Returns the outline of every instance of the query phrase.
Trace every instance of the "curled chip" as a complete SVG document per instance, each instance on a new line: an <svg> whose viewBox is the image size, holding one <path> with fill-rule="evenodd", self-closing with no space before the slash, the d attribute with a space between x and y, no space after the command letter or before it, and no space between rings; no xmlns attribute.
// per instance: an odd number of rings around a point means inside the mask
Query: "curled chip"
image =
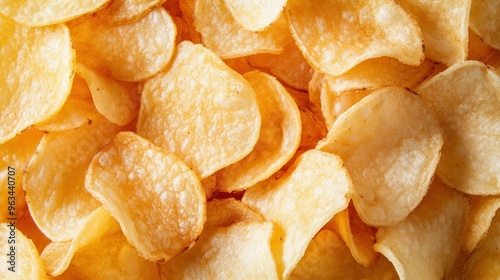
<svg viewBox="0 0 500 280"><path fill-rule="evenodd" d="M137 20L145 14L152 8L160 4L166 0L113 0L103 9L102 9L93 14L99 20L105 22L109 24L123 24L135 21Z"/></svg>
<svg viewBox="0 0 500 280"><path fill-rule="evenodd" d="M265 29L278 19L285 7L287 0L264 1L256 0L224 0L224 4L231 13L236 22L246 29L252 31L260 31Z"/></svg>
<svg viewBox="0 0 500 280"><path fill-rule="evenodd" d="M468 202L465 196L439 182L435 181L431 186L428 193L421 203L404 221L392 226L379 228L376 235L375 250L386 256L393 264L401 279L442 279L450 270L459 254L461 242L467 216Z"/></svg>
<svg viewBox="0 0 500 280"><path fill-rule="evenodd" d="M500 135L500 77L485 65L476 61L466 61L454 65L437 75L421 84L416 90L419 95L432 106L438 115L444 130L445 141L441 153L441 158L436 173L443 182L465 193L481 195L492 194L500 194L500 155L499 151Z"/></svg>
<svg viewBox="0 0 500 280"><path fill-rule="evenodd" d="M256 94L262 122L261 126L259 139L251 152L243 159L221 170L217 174L217 179L218 189L225 192L232 192L246 189L261 181L266 179L277 171L288 162L295 152L300 144L301 128L301 124L300 113L296 104L293 99L284 87L273 77L267 74L256 71L245 73L243 77L247 79L254 89Z"/></svg>
<svg viewBox="0 0 500 280"><path fill-rule="evenodd" d="M84 189L84 180L85 174L94 154L114 136L121 128L109 122L104 117L99 116L74 130L58 132L52 132L44 135L39 144L34 155L26 168L23 183L27 201L33 219L43 233L53 241L62 242L72 239L85 222L92 211L98 208L100 204Z"/></svg>
<svg viewBox="0 0 500 280"><path fill-rule="evenodd" d="M298 0L289 0L285 12L292 33L299 48L314 69L332 75L341 75L363 61L372 58L386 56L395 58L403 63L411 65L419 65L424 58L421 33L416 21L399 6L395 1L389 0L366 1L334 0L323 0L314 2Z"/></svg>
<svg viewBox="0 0 500 280"><path fill-rule="evenodd" d="M119 222L123 232L132 246L146 259L156 261L169 260L187 248L198 236L201 232L206 218L205 195L201 184L195 173L190 169L179 159L167 151L157 147L148 141L131 132L121 132L115 136L111 144L103 148L96 154L89 167L85 180L85 186L88 191L107 208L113 217Z"/></svg>
<svg viewBox="0 0 500 280"><path fill-rule="evenodd" d="M165 67L170 60L175 48L176 28L172 19L164 9L160 7L150 11L139 20L128 24L113 26L100 22L93 17L87 17L70 25L71 36L78 56L78 61L96 70L117 80L133 82L144 80L152 76Z"/></svg>
<svg viewBox="0 0 500 280"><path fill-rule="evenodd" d="M0 119L0 144L4 143L31 125L47 120L60 110L70 93L73 76L73 68L75 56L67 27L63 25L55 25L44 27L26 28L0 15L0 29L2 33L0 40L0 70Z"/></svg>
<svg viewBox="0 0 500 280"><path fill-rule="evenodd" d="M205 223L205 227L226 227L238 223L264 222L264 219L261 214L251 209L240 201L233 198L228 198L224 199L213 199L207 203L207 219Z"/></svg>
<svg viewBox="0 0 500 280"><path fill-rule="evenodd" d="M350 200L352 189L351 181L339 157L334 155L316 150L309 150L298 157L292 166L278 179L271 178L247 190L242 199L243 203L262 214L266 220L271 221L275 224L272 242L273 254L277 263L279 275L286 279L304 254L310 240L335 214L347 207Z"/></svg>
<svg viewBox="0 0 500 280"><path fill-rule="evenodd" d="M20 0L0 0L0 13L26 26L38 26L49 25L57 23L61 23L95 11L103 7L109 0L87 0L83 1L63 0L48 0L42 1Z"/></svg>
<svg viewBox="0 0 500 280"><path fill-rule="evenodd" d="M271 250L270 241L273 230L273 224L269 222L237 223L228 227L209 227L205 229L192 248L178 257L167 263L160 265L161 276L165 279L181 279L186 280L191 279L195 280L200 279L278 279L275 262Z"/></svg>
<svg viewBox="0 0 500 280"><path fill-rule="evenodd" d="M203 44L214 52L223 59L239 57L263 52L268 53L281 53L286 45L293 42L285 19L281 17L265 30L260 32L256 32L245 29L238 24L225 5L223 0L197 0L195 4L195 10L194 14L196 29L200 33Z"/></svg>
<svg viewBox="0 0 500 280"><path fill-rule="evenodd" d="M449 66L462 61L466 59L467 55L468 30L469 22L469 13L471 5L471 0L428 1L426 0L401 0L397 2L404 8L414 15L422 31L425 47L425 56L429 59Z"/></svg>
<svg viewBox="0 0 500 280"><path fill-rule="evenodd" d="M7 279L20 280L29 279L39 279L41 280L48 279L42 261L36 248L32 241L25 236L22 232L16 229L15 222L7 223L2 222L0 225L0 236L2 236L0 244L0 261L3 266L0 270L0 279ZM10 240L14 240L14 243L8 242Z"/></svg>
<svg viewBox="0 0 500 280"><path fill-rule="evenodd" d="M171 65L168 70L145 82L142 95L140 112L137 127L138 134L150 140L157 145L175 154L190 166L202 179L225 167L238 161L250 153L259 137L261 119L254 90L250 84L240 75L232 70L226 65L214 54L202 46L185 41L177 46L177 52Z"/></svg>
<svg viewBox="0 0 500 280"><path fill-rule="evenodd" d="M420 202L427 191L438 162L443 141L443 135L437 118L432 110L422 99L406 90L398 87L389 87L374 92L357 103L340 116L330 129L326 138L319 142L317 148L340 156L344 162L353 182L354 188L353 202L362 220L369 225L374 226L392 225L404 219Z"/></svg>
<svg viewBox="0 0 500 280"><path fill-rule="evenodd" d="M481 38L489 45L495 49L500 50L500 2L496 0L472 0L470 12L470 28Z"/></svg>
<svg viewBox="0 0 500 280"><path fill-rule="evenodd" d="M469 215L467 221L466 228L463 245L463 249L468 252L472 252L479 243L486 235L490 226L491 222L497 211L500 207L500 196L474 196L470 199L471 201L471 205Z"/></svg>
<svg viewBox="0 0 500 280"><path fill-rule="evenodd" d="M139 106L139 98L137 95L137 85L133 83L120 82L99 74L88 67L80 63L76 65L75 69L78 75L82 77L87 83L91 92L93 101L98 112L105 116L109 121L122 126L129 123L138 116Z"/></svg>

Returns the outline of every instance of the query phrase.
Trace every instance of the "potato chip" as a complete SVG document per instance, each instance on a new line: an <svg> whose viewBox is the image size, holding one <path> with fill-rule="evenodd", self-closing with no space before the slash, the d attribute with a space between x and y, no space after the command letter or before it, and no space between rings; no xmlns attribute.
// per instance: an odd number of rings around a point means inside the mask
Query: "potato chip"
<svg viewBox="0 0 500 280"><path fill-rule="evenodd" d="M287 0L264 1L254 0L224 0L225 5L237 23L247 30L254 31L261 31L265 29L278 19L286 6Z"/></svg>
<svg viewBox="0 0 500 280"><path fill-rule="evenodd" d="M235 58L258 53L281 53L283 50L292 40L286 21L282 16L264 31L258 32L247 30L240 26L233 17L228 9L225 5L223 0L196 0L194 16L196 29L200 33L203 44L223 59Z"/></svg>
<svg viewBox="0 0 500 280"><path fill-rule="evenodd" d="M354 188L353 202L362 220L370 226L381 226L392 225L402 220L419 204L426 192L433 175L440 156L440 150L443 144L443 135L437 118L432 110L422 99L406 90L395 87L391 87L378 90L363 99L344 113L333 125L325 139L319 142L317 148L340 156L344 162L353 182Z"/></svg>
<svg viewBox="0 0 500 280"><path fill-rule="evenodd" d="M27 238L31 240L36 247L39 254L41 254L43 250L47 245L51 243L50 239L47 238L39 229L33 220L28 210L27 213L17 220L16 224L16 228L24 234Z"/></svg>
<svg viewBox="0 0 500 280"><path fill-rule="evenodd" d="M175 48L176 28L172 19L164 9L160 7L151 10L143 17L137 21L123 25L113 26L104 24L92 17L86 17L83 21L72 24L70 28L71 35L77 54L78 61L116 80L133 82L147 79L157 73L167 65L171 58Z"/></svg>
<svg viewBox="0 0 500 280"><path fill-rule="evenodd" d="M241 74L243 74L256 69L249 65L245 57L240 57L238 58L228 59L224 60L224 63L232 69L237 72Z"/></svg>
<svg viewBox="0 0 500 280"><path fill-rule="evenodd" d="M106 23L115 25L129 23L138 20L148 12L149 10L165 1L166 0L113 0L103 9L102 9L93 14L97 19Z"/></svg>
<svg viewBox="0 0 500 280"><path fill-rule="evenodd" d="M26 211L26 204L25 195L23 191L22 180L25 166L33 155L38 144L43 135L43 133L34 129L28 129L7 142L0 145L0 200L4 206L0 211L0 222L7 222L9 218L21 218Z"/></svg>
<svg viewBox="0 0 500 280"><path fill-rule="evenodd" d="M137 127L138 134L167 150L172 152L189 165L202 179L227 166L236 162L250 153L259 137L261 119L254 91L251 85L240 75L229 68L214 54L203 46L184 41L177 48L177 52L171 65L167 72L163 72L145 83L141 101L141 105Z"/></svg>
<svg viewBox="0 0 500 280"><path fill-rule="evenodd" d="M139 106L139 97L137 91L137 85L133 83L120 82L99 74L88 67L80 63L75 66L76 73L85 79L90 89L95 106L98 112L104 116L110 121L118 125L122 126L129 123L138 116Z"/></svg>
<svg viewBox="0 0 500 280"><path fill-rule="evenodd" d="M250 208L240 201L233 198L226 198L224 199L213 199L207 203L207 219L205 223L205 228L210 227L227 227L237 223L241 223L264 222L264 219L260 213L256 212Z"/></svg>
<svg viewBox="0 0 500 280"><path fill-rule="evenodd" d="M440 160L436 173L443 182L465 193L482 195L489 194L500 194L500 155L497 150L500 145L500 78L494 71L487 68L484 64L474 61L467 61L452 66L419 86L416 91L424 100L430 104L437 113L443 126L445 138Z"/></svg>
<svg viewBox="0 0 500 280"><path fill-rule="evenodd" d="M197 32L193 22L188 22L186 18L184 17L175 17L174 15L173 19L174 23L175 23L177 32L176 37L176 42L175 40L176 45L185 40L192 41L190 42L197 43L201 43L201 41L200 34Z"/></svg>
<svg viewBox="0 0 500 280"><path fill-rule="evenodd" d="M123 232L130 244L137 249L140 255L149 260L156 261L169 260L180 253L192 243L202 231L206 216L205 202L206 198L201 184L195 173L173 154L154 145L132 132L123 132L116 135L111 144L103 148L97 153L89 167L85 180L85 186L88 191L107 208L113 217L119 222Z"/></svg>
<svg viewBox="0 0 500 280"><path fill-rule="evenodd" d="M201 183L203 188L205 192L206 198L208 200L216 190L217 178L215 174L212 175L207 177L201 180Z"/></svg>
<svg viewBox="0 0 500 280"><path fill-rule="evenodd" d="M278 279L275 262L271 251L270 244L273 228L273 224L269 222L253 223L247 223L237 224L227 227L214 227L206 228L201 235L192 248L178 257L167 263L160 265L161 275L163 279L182 279L186 280L191 279Z"/></svg>
<svg viewBox="0 0 500 280"><path fill-rule="evenodd" d="M48 279L41 259L33 242L29 239L20 231L16 229L15 222L2 222L0 225L0 253L0 261L3 266L0 270L0 279L24 280L25 279Z"/></svg>
<svg viewBox="0 0 500 280"><path fill-rule="evenodd" d="M73 238L93 210L97 209L101 205L84 189L84 180L85 174L94 154L114 136L121 128L109 122L103 117L97 117L77 129L60 132L52 132L44 135L34 154L25 170L23 185L26 195L27 202L33 219L44 234L53 241L58 242L68 241Z"/></svg>
<svg viewBox="0 0 500 280"><path fill-rule="evenodd" d="M468 51L468 55L467 59L470 60L478 60L484 62L484 60L488 55L491 52L495 50L490 47L490 46L486 44L483 40L476 35L473 31L469 30Z"/></svg>
<svg viewBox="0 0 500 280"><path fill-rule="evenodd" d="M465 196L435 180L420 205L403 221L393 226L379 228L376 235L377 242L374 246L375 250L386 256L393 264L401 279L442 279L452 267L455 260L459 253L469 205Z"/></svg>
<svg viewBox="0 0 500 280"><path fill-rule="evenodd" d="M341 238L336 234L328 230L321 230L310 242L304 256L292 273L289 279L294 280L305 279L330 280L334 279L345 280L372 279L375 280L384 279L386 280L399 279L393 265L384 257L379 258L376 264L367 268L359 264L351 255L349 249Z"/></svg>
<svg viewBox="0 0 500 280"><path fill-rule="evenodd" d="M469 20L469 13L471 5L471 0L430 1L424 0L402 0L397 2L414 15L422 31L425 47L425 54L428 59L450 66L466 59L467 55L468 30Z"/></svg>
<svg viewBox="0 0 500 280"><path fill-rule="evenodd" d="M24 0L0 0L0 13L26 26L40 26L61 23L95 11L103 7L109 0L89 0L81 1L63 0L65 1L57 0L36 1Z"/></svg>
<svg viewBox="0 0 500 280"><path fill-rule="evenodd" d="M473 196L471 199L471 205L469 215L467 222L464 240L463 245L463 249L468 252L472 252L479 242L485 237L492 220L495 214L500 207L500 196Z"/></svg>
<svg viewBox="0 0 500 280"><path fill-rule="evenodd" d="M0 16L0 30L2 30L2 37L0 41L0 70L0 117L0 144L4 143L31 125L47 120L60 110L70 93L73 76L73 67L75 56L67 27L63 25L54 25L46 27L30 28L24 27Z"/></svg>
<svg viewBox="0 0 500 280"><path fill-rule="evenodd" d="M271 54L263 53L252 55L247 57L249 64L266 72L275 76L286 84L300 90L307 90L309 82L313 74L313 70L307 62L294 42L285 47L282 54Z"/></svg>
<svg viewBox="0 0 500 280"><path fill-rule="evenodd" d="M495 49L500 50L500 2L493 0L472 0L470 8L470 28L481 38L489 45Z"/></svg>
<svg viewBox="0 0 500 280"><path fill-rule="evenodd" d="M463 279L466 280L479 279L497 279L500 274L500 249L498 245L500 241L500 211L497 211L497 213L493 219L489 228L487 236L483 240L474 251L467 262Z"/></svg>
<svg viewBox="0 0 500 280"><path fill-rule="evenodd" d="M406 64L413 65L418 65L423 61L424 57L422 42L422 35L416 21L399 6L396 2L388 0L366 1L349 1L345 0L327 1L326 0L313 2L297 0L289 0L285 12L292 33L299 48L314 69L332 75L340 75L346 72L361 62L368 59L385 56L392 57Z"/></svg>
<svg viewBox="0 0 500 280"><path fill-rule="evenodd" d="M90 100L86 99L74 98L70 95L58 113L53 116L49 119L38 124L34 126L38 130L50 132L64 131L78 128L86 123L90 120L96 118L98 113L95 108L94 103Z"/></svg>
<svg viewBox="0 0 500 280"><path fill-rule="evenodd" d="M221 170L217 174L217 188L222 191L229 192L244 190L269 177L287 163L297 149L300 143L301 129L301 124L300 113L294 100L286 90L274 77L259 71L252 71L243 75L247 79L254 89L257 95L257 101L259 108L262 122L261 126L259 139L251 153L239 161Z"/></svg>
<svg viewBox="0 0 500 280"><path fill-rule="evenodd" d="M261 213L267 221L272 221L275 225L272 242L273 254L277 263L279 275L286 279L304 254L310 240L335 214L347 207L351 197L352 188L351 181L339 157L316 150L309 150L298 157L292 166L278 179L271 178L247 190L241 200L251 208Z"/></svg>

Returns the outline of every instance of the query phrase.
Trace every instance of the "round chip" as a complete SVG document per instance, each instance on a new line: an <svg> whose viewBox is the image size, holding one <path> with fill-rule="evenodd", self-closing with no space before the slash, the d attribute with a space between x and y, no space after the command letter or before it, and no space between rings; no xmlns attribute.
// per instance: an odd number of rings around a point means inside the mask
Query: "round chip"
<svg viewBox="0 0 500 280"><path fill-rule="evenodd" d="M470 28L481 38L489 45L495 49L500 50L500 2L497 0L471 0L470 19Z"/></svg>
<svg viewBox="0 0 500 280"><path fill-rule="evenodd" d="M244 28L251 31L260 31L265 29L278 19L285 7L287 0L262 1L260 0L224 0L225 4L235 20Z"/></svg>
<svg viewBox="0 0 500 280"><path fill-rule="evenodd" d="M160 4L166 0L113 0L105 8L100 10L93 14L98 20L105 22L109 24L123 24L132 22L137 20L143 16L152 8Z"/></svg>
<svg viewBox="0 0 500 280"><path fill-rule="evenodd" d="M113 217L119 222L123 232L132 246L137 249L141 256L151 261L168 261L189 246L198 236L201 232L206 218L205 195L201 184L195 173L173 154L156 146L139 136L131 132L123 132L116 135L111 144L103 148L96 154L89 167L85 180L85 186L88 191L107 208Z"/></svg>

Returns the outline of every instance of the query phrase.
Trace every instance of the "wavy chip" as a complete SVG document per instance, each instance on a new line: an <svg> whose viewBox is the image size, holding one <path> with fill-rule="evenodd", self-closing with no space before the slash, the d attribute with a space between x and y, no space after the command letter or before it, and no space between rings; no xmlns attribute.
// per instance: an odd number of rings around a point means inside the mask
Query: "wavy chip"
<svg viewBox="0 0 500 280"><path fill-rule="evenodd" d="M327 136L317 144L317 148L340 156L344 162L353 182L354 188L353 202L362 220L370 226L383 226L392 225L404 219L420 202L426 193L438 162L443 141L443 134L437 117L429 106L419 97L402 88L390 87L378 90L363 99L345 112L331 127Z"/></svg>
<svg viewBox="0 0 500 280"><path fill-rule="evenodd" d="M436 173L443 182L465 193L481 195L492 194L500 194L500 154L498 150L500 139L500 79L499 75L482 63L475 61L467 61L454 65L420 85L415 91L437 112L443 128L445 138L440 160Z"/></svg>
<svg viewBox="0 0 500 280"><path fill-rule="evenodd" d="M147 13L151 9L165 1L166 0L113 0L105 8L100 10L93 14L98 20L111 24L116 25L128 23L138 20Z"/></svg>
<svg viewBox="0 0 500 280"><path fill-rule="evenodd" d="M259 138L261 119L256 99L255 92L250 84L240 75L232 70L226 65L214 54L202 46L185 41L178 45L176 54L170 68L145 83L141 101L141 105L137 127L138 134L148 139L157 145L172 152L188 164L200 177L204 178L225 167L238 161L250 153Z"/></svg>
<svg viewBox="0 0 500 280"><path fill-rule="evenodd" d="M106 207L114 218L119 222L123 232L129 242L144 258L154 261L168 261L188 247L198 236L201 232L206 218L205 195L201 184L195 173L173 154L156 146L132 132L123 132L116 135L111 144L103 148L97 153L89 167L85 180L85 187L92 195Z"/></svg>
<svg viewBox="0 0 500 280"><path fill-rule="evenodd" d="M385 56L392 57L406 64L413 65L418 65L423 61L424 57L422 42L422 35L416 21L395 2L390 0L364 1L357 1L339 0L329 1L325 0L312 2L297 0L289 0L285 12L292 33L298 46L306 59L314 69L330 75L340 75L346 72L361 62L368 59Z"/></svg>
<svg viewBox="0 0 500 280"><path fill-rule="evenodd" d="M0 28L2 32L2 38L0 38L0 70L0 99L0 144L4 143L31 125L47 120L58 112L65 102L71 90L73 75L73 68L75 56L68 30L65 25L55 25L44 27L28 28L0 16Z"/></svg>
<svg viewBox="0 0 500 280"><path fill-rule="evenodd" d="M255 0L224 0L224 3L237 23L247 30L254 31L261 31L269 27L272 23L276 21L282 13L288 0L263 1Z"/></svg>
<svg viewBox="0 0 500 280"><path fill-rule="evenodd" d="M272 242L273 254L275 258L280 276L284 278L288 277L303 255L309 242L318 231L337 213L347 207L351 197L352 187L349 176L339 157L334 155L316 150L309 150L299 156L291 167L278 179L271 178L247 190L242 198L242 202L263 215L265 219L274 223L275 227Z"/></svg>
<svg viewBox="0 0 500 280"><path fill-rule="evenodd" d="M495 49L500 50L500 2L493 0L472 0L470 10L470 27L482 40Z"/></svg>

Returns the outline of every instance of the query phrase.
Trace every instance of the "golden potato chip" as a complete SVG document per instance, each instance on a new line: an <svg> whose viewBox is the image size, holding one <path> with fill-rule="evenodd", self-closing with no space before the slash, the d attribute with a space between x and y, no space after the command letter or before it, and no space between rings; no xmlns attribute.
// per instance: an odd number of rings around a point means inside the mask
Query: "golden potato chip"
<svg viewBox="0 0 500 280"><path fill-rule="evenodd" d="M17 220L16 224L16 228L20 231L24 233L26 237L32 241L36 247L39 254L41 254L43 250L47 245L51 243L50 239L45 236L39 229L33 220L28 210L27 213Z"/></svg>
<svg viewBox="0 0 500 280"><path fill-rule="evenodd" d="M484 237L488 231L488 229L495 214L500 207L500 196L473 196L471 199L471 205L467 221L465 234L463 246L463 249L468 252L472 252L476 246Z"/></svg>
<svg viewBox="0 0 500 280"><path fill-rule="evenodd" d="M52 242L45 247L41 255L47 273L53 277L60 275L67 269L74 255L79 249L97 241L105 234L116 232L120 230L119 224L115 220L104 207L101 206L92 212L71 241L63 242Z"/></svg>
<svg viewBox="0 0 500 280"><path fill-rule="evenodd" d="M176 45L185 40L192 41L190 42L197 43L201 43L201 39L199 33L197 32L193 22L188 22L188 20L184 17L178 17L174 16L173 18L174 24L175 22L177 32L176 37L176 42L175 40Z"/></svg>
<svg viewBox="0 0 500 280"><path fill-rule="evenodd" d="M270 242L273 230L273 224L269 222L234 224L228 227L210 227L205 229L191 249L169 262L164 264L160 264L160 272L163 279L182 279L186 280L191 279L278 279L275 262L271 251Z"/></svg>
<svg viewBox="0 0 500 280"><path fill-rule="evenodd" d="M437 118L432 110L422 99L406 90L395 87L391 87L378 90L363 99L348 110L334 123L325 139L319 142L317 148L340 156L344 162L353 182L354 189L353 202L362 220L370 226L381 226L392 225L404 219L420 202L427 191L438 162L443 141L443 135Z"/></svg>
<svg viewBox="0 0 500 280"><path fill-rule="evenodd" d="M105 22L109 24L123 24L132 22L137 20L146 14L149 10L165 1L166 0L113 0L103 9L102 9L93 14L99 20Z"/></svg>
<svg viewBox="0 0 500 280"><path fill-rule="evenodd" d="M7 142L0 145L0 200L4 206L0 211L0 222L6 222L11 218L21 218L24 214L26 210L26 204L25 195L23 191L22 180L24 171L23 170L30 159L35 153L35 150L43 135L43 133L34 129L28 129Z"/></svg>
<svg viewBox="0 0 500 280"><path fill-rule="evenodd" d="M225 5L237 23L247 30L254 31L261 31L265 29L278 19L285 7L287 0L264 1L254 0L224 0Z"/></svg>
<svg viewBox="0 0 500 280"><path fill-rule="evenodd" d="M201 183L203 188L205 192L206 198L208 200L216 190L217 179L215 174L213 174L201 180Z"/></svg>
<svg viewBox="0 0 500 280"><path fill-rule="evenodd" d="M275 224L272 242L273 254L277 264L279 275L286 279L304 254L310 240L335 214L346 208L351 198L352 187L350 178L346 171L340 158L334 155L316 150L309 150L298 157L292 166L278 179L271 178L247 190L242 199L243 203L262 214L266 220L271 221Z"/></svg>
<svg viewBox="0 0 500 280"><path fill-rule="evenodd" d="M44 27L26 28L0 15L0 30L2 30L2 38L0 38L0 70L0 119L0 144L4 143L31 125L47 120L60 110L70 93L73 76L73 68L75 56L67 27L63 25L55 25Z"/></svg>
<svg viewBox="0 0 500 280"><path fill-rule="evenodd" d="M385 56L392 57L406 64L413 65L418 65L423 61L424 57L422 42L422 35L416 21L399 6L396 2L388 0L367 1L327 0L313 2L297 0L289 0L285 12L292 33L299 48L314 69L332 75L340 75L346 72L361 62L368 59Z"/></svg>
<svg viewBox="0 0 500 280"><path fill-rule="evenodd" d="M468 51L468 55L467 59L470 60L478 60L484 62L484 60L488 55L491 52L495 50L490 47L490 46L486 44L483 40L476 35L473 31L469 30Z"/></svg>
<svg viewBox="0 0 500 280"><path fill-rule="evenodd" d="M41 259L34 244L30 239L26 238L24 234L16 228L16 222L2 222L0 225L0 253L0 261L3 266L0 270L0 279L24 280L25 279L48 279Z"/></svg>
<svg viewBox="0 0 500 280"><path fill-rule="evenodd" d="M37 129L42 131L53 132L75 129L86 123L90 120L94 119L98 113L92 101L87 99L74 98L70 95L59 112L47 120L37 124L34 127Z"/></svg>
<svg viewBox="0 0 500 280"><path fill-rule="evenodd" d="M495 49L500 50L500 3L496 0L472 0L470 8L470 28L481 38L489 45Z"/></svg>
<svg viewBox="0 0 500 280"><path fill-rule="evenodd" d="M255 91L262 121L259 139L251 152L246 157L235 163L221 170L217 174L217 189L226 192L230 192L244 190L269 177L285 165L295 152L300 144L301 128L301 124L300 113L296 104L293 99L283 86L273 77L262 72L256 71L245 73L243 77L249 81Z"/></svg>
<svg viewBox="0 0 500 280"><path fill-rule="evenodd" d="M74 237L92 211L101 205L84 189L84 180L85 174L94 154L114 136L121 128L107 121L104 117L100 116L75 129L61 132L51 132L44 135L34 154L25 170L23 185L26 195L27 202L33 219L44 234L53 241L58 242L68 241Z"/></svg>
<svg viewBox="0 0 500 280"><path fill-rule="evenodd" d="M104 116L110 121L118 125L122 126L129 123L138 116L139 106L139 99L137 91L137 85L133 83L120 82L99 74L88 67L80 63L75 66L75 72L86 81L91 91L93 101L98 112Z"/></svg>
<svg viewBox="0 0 500 280"><path fill-rule="evenodd" d="M425 54L428 59L450 66L466 59L467 55L468 30L469 20L469 13L471 5L471 0L428 1L426 0L402 0L397 2L404 8L414 15L422 31L425 47Z"/></svg>
<svg viewBox="0 0 500 280"><path fill-rule="evenodd" d="M351 255L349 249L341 238L333 232L328 230L321 230L310 242L304 256L291 274L289 279L294 280L305 279L330 280L334 279L345 280L372 279L375 280L384 279L386 280L399 279L393 265L383 256L373 265L367 268L359 264Z"/></svg>
<svg viewBox="0 0 500 280"><path fill-rule="evenodd" d="M406 219L399 223L391 226L379 228L376 235L377 242L374 246L375 250L381 253L392 262L401 279L442 279L452 267L455 260L459 253L469 205L466 197L460 193L439 182L434 181L427 194L419 205Z"/></svg>
<svg viewBox="0 0 500 280"><path fill-rule="evenodd" d="M303 90L307 90L309 82L313 74L313 70L303 56L296 44L292 42L292 43L286 46L281 54L271 54L263 53L252 55L247 57L249 64L266 72L275 76L286 84L297 89Z"/></svg>
<svg viewBox="0 0 500 280"><path fill-rule="evenodd" d="M63 0L65 1L57 0L36 1L24 0L0 0L0 13L26 26L39 26L48 25L65 22L70 20L95 11L103 7L109 0L89 0L81 1Z"/></svg>
<svg viewBox="0 0 500 280"><path fill-rule="evenodd" d="M436 173L443 182L465 193L482 195L489 194L500 194L500 154L497 149L500 145L500 77L493 71L478 61L466 61L453 66L421 84L415 91L437 112L444 130L445 139Z"/></svg>
<svg viewBox="0 0 500 280"><path fill-rule="evenodd" d="M113 217L119 222L123 232L130 244L146 259L156 261L169 260L187 248L198 236L201 232L206 218L205 195L201 184L195 173L173 154L156 146L132 132L123 132L116 135L111 144L103 148L97 153L89 167L85 180L85 186L88 191L107 208Z"/></svg>
<svg viewBox="0 0 500 280"><path fill-rule="evenodd" d="M146 82L143 91L137 129L138 134L148 139L157 145L175 154L190 166L202 179L227 166L241 159L250 153L259 137L261 119L254 91L251 85L240 75L232 70L226 65L214 54L203 46L184 41L177 48L177 52L169 69Z"/></svg>
<svg viewBox="0 0 500 280"><path fill-rule="evenodd" d="M240 201L233 198L226 198L224 199L213 199L207 203L207 219L205 223L205 228L210 227L226 227L237 223L241 223L264 222L264 219L260 213L256 212L250 208Z"/></svg>
<svg viewBox="0 0 500 280"><path fill-rule="evenodd" d="M285 18L281 17L272 24L264 31L256 32L245 29L238 24L225 5L223 0L197 0L195 4L194 16L196 29L200 33L203 44L214 52L223 59L235 58L263 52L270 53L281 53L286 45L293 41L292 40ZM253 15L257 15L254 11Z"/></svg>
<svg viewBox="0 0 500 280"><path fill-rule="evenodd" d="M500 211L497 211L497 213L493 219L489 228L487 236L483 240L474 251L466 264L463 280L498 279L500 272L500 249L498 245L500 241Z"/></svg>
<svg viewBox="0 0 500 280"><path fill-rule="evenodd" d="M241 74L255 70L256 69L249 65L245 57L238 57L240 58L236 58L228 59L224 60L224 63L230 67L232 69L237 72Z"/></svg>
<svg viewBox="0 0 500 280"><path fill-rule="evenodd" d="M72 24L70 28L71 35L77 54L78 61L116 80L133 82L147 79L157 73L167 65L171 58L175 48L176 28L172 19L164 9L160 7L151 10L143 17L137 21L122 25L113 26L100 22L93 17L86 17L83 21Z"/></svg>

